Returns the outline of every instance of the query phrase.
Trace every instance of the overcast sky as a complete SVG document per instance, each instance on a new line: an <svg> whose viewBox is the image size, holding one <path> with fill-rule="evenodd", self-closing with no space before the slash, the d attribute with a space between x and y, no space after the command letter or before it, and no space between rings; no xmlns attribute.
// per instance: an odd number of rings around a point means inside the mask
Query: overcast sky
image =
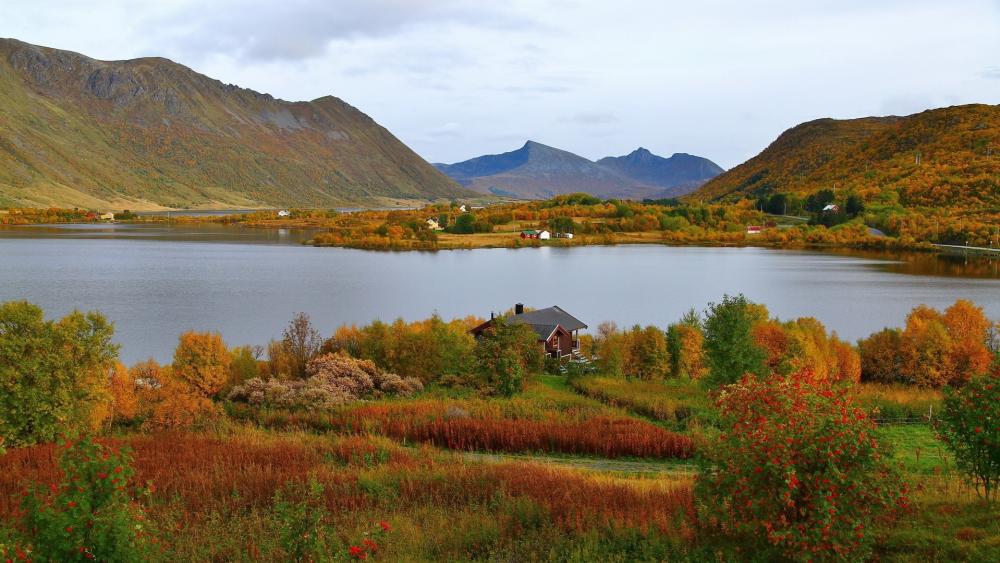
<svg viewBox="0 0 1000 563"><path fill-rule="evenodd" d="M206 0L140 1L92 0L88 1L0 0L0 36L79 52L103 60L163 55L215 78L291 100L310 100L330 93L363 110L431 162L449 162L516 149L528 138L593 158L624 154L641 145L663 156L682 151L705 156L728 168L756 154L787 127L816 118L916 113L928 108L967 103L1000 103L1000 0L709 0L674 2L667 0L578 1L574 0L302 0L264 1Z"/></svg>

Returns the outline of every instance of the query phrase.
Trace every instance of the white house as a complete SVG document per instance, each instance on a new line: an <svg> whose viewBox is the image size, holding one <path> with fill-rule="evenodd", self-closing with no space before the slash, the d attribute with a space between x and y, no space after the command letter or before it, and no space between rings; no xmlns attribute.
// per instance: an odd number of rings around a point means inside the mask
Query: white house
<svg viewBox="0 0 1000 563"><path fill-rule="evenodd" d="M289 217L290 215L290 211L286 210L279 210L277 214L279 218L285 217Z"/></svg>
<svg viewBox="0 0 1000 563"><path fill-rule="evenodd" d="M547 240L551 238L551 234L548 230L543 230L538 233L538 237L536 238L543 240Z"/></svg>
<svg viewBox="0 0 1000 563"><path fill-rule="evenodd" d="M429 218L425 221L429 229L437 231L442 229L437 219L433 218Z"/></svg>
<svg viewBox="0 0 1000 563"><path fill-rule="evenodd" d="M110 212L105 213L100 215L100 219L106 221L114 221L115 217L114 213Z"/></svg>
<svg viewBox="0 0 1000 563"><path fill-rule="evenodd" d="M463 212L467 212L467 209L465 205L461 205L459 208L459 211L465 213Z"/></svg>
<svg viewBox="0 0 1000 563"><path fill-rule="evenodd" d="M839 212L840 209L838 205L834 204L827 204L822 210L823 213L835 213Z"/></svg>

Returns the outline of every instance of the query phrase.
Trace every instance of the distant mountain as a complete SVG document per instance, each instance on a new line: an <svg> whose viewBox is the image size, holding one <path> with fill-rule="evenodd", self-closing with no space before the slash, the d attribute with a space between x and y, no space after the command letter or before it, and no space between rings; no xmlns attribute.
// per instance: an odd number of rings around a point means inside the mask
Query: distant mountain
<svg viewBox="0 0 1000 563"><path fill-rule="evenodd" d="M668 197L684 194L695 188L704 180L715 174L710 170L719 168L710 161L688 155L675 155L669 159L656 156L642 148L627 156L615 158L610 157L594 162L569 152L528 140L521 148L507 153L482 156L454 164L434 164L437 168L463 185L479 192L511 197L535 199L548 198L558 194L577 192L585 192L601 197L634 199Z"/></svg>
<svg viewBox="0 0 1000 563"><path fill-rule="evenodd" d="M631 178L647 184L664 188L667 195L679 196L688 193L713 178L725 171L709 159L682 153L676 153L667 158L656 155L641 147L627 155L619 157L606 157L598 160L597 164L616 171Z"/></svg>
<svg viewBox="0 0 1000 563"><path fill-rule="evenodd" d="M11 39L0 39L0 206L71 206L105 208L308 206L362 205L401 200L424 200L469 195L467 191L442 174L361 111L330 95L310 102L289 102L212 79L166 59L152 58L107 62L70 52L31 45Z"/></svg>
<svg viewBox="0 0 1000 563"><path fill-rule="evenodd" d="M760 154L710 181L691 195L701 199L754 198L778 192L807 195L823 189L835 188L838 193L857 193L865 199L912 207L961 207L971 209L996 209L1000 204L1000 106L966 105L930 110L904 117L871 117L847 120L821 119L801 124L784 132Z"/></svg>

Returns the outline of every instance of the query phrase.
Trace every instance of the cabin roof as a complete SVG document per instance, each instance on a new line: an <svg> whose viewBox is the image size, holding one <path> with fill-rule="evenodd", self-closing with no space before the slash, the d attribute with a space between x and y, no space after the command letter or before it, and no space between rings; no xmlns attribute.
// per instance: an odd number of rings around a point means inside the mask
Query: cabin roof
<svg viewBox="0 0 1000 563"><path fill-rule="evenodd" d="M566 330L571 332L575 330L584 329L588 326L556 305L551 307L509 316L508 320L513 323L526 324L530 325L534 328L537 326L542 328L542 330L536 329L539 334L547 327L548 329L542 338L546 338L550 335L557 325L562 327Z"/></svg>

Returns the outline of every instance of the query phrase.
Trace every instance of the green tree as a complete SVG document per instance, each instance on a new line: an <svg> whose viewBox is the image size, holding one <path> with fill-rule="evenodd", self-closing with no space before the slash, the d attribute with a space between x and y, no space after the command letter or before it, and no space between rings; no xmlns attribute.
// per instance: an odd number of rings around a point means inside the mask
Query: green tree
<svg viewBox="0 0 1000 563"><path fill-rule="evenodd" d="M852 194L847 199L845 205L845 213L850 217L856 217L865 211L865 205L860 197Z"/></svg>
<svg viewBox="0 0 1000 563"><path fill-rule="evenodd" d="M455 234L471 234L475 232L475 216L470 213L463 213L456 218L455 223L451 228L451 232Z"/></svg>
<svg viewBox="0 0 1000 563"><path fill-rule="evenodd" d="M0 304L0 432L9 446L20 446L53 441L61 434L94 427L100 421L95 419L100 407L111 399L108 389L110 373L117 358L118 346L112 343L113 327L101 314L73 312L57 322L45 320L42 309L25 301Z"/></svg>
<svg viewBox="0 0 1000 563"><path fill-rule="evenodd" d="M478 366L488 385L495 393L505 396L512 396L523 389L523 380L525 371L536 371L540 369L543 357L536 333L527 325L509 322L506 318L501 316L494 319L492 325L483 332L476 344L475 354Z"/></svg>
<svg viewBox="0 0 1000 563"><path fill-rule="evenodd" d="M983 375L973 379L959 389L946 388L943 413L938 424L938 430L948 448L954 455L959 469L963 471L981 496L989 503L996 499L1000 481L1000 377L993 375Z"/></svg>
<svg viewBox="0 0 1000 563"><path fill-rule="evenodd" d="M710 370L708 381L710 385L721 385L734 383L747 373L764 374L766 356L765 352L755 344L751 331L755 322L761 320L760 308L740 294L734 297L725 294L721 303L710 303L706 312L704 324L705 337L704 346Z"/></svg>
<svg viewBox="0 0 1000 563"><path fill-rule="evenodd" d="M548 225L551 230L558 233L571 233L575 232L575 223L571 217L563 216L548 219Z"/></svg>

